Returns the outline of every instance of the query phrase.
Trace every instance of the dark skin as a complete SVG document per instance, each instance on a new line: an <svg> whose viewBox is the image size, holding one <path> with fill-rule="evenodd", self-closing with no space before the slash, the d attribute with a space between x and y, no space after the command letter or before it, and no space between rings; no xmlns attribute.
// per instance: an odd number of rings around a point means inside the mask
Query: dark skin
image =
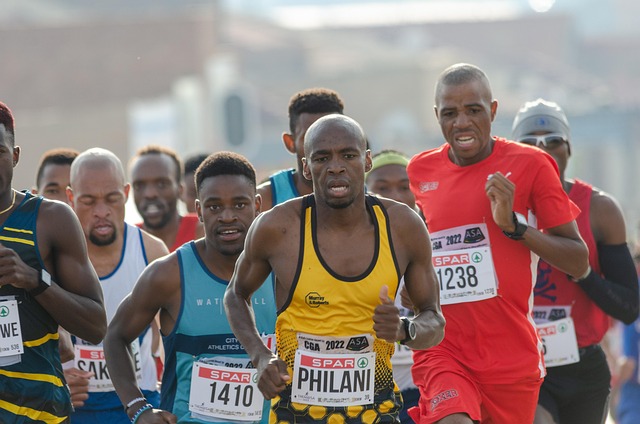
<svg viewBox="0 0 640 424"><path fill-rule="evenodd" d="M590 208L590 223L594 238L598 244L613 245L623 244L627 242L626 233L626 226L621 208L615 198L601 191L594 189L592 193ZM575 182L565 177L565 173L568 162L571 155L571 151L569 143L563 143L553 148L539 147L552 156L558 165L561 179L565 192L569 193ZM543 135L548 134L543 132L537 132L531 135Z"/></svg>
<svg viewBox="0 0 640 424"><path fill-rule="evenodd" d="M130 173L132 182L134 201L139 212L143 219L143 229L153 235L163 240L167 247L171 248L175 243L181 219L177 209L177 203L183 193L184 188L180 181L176 180L177 171L176 166L171 157L165 154L147 154L137 158L132 164ZM198 226L194 235L194 239L203 235L201 226ZM150 209L151 204L155 210Z"/></svg>
<svg viewBox="0 0 640 424"><path fill-rule="evenodd" d="M446 140L451 146L450 155L452 162L464 167L485 159L492 153L493 141L490 135L490 129L497 110L497 101L491 99L491 93L487 81L474 80L469 82L455 85L438 84L436 91L436 100L435 113ZM544 233L530 227L524 234L522 242L531 250L550 264L572 276L578 277L584 274L588 267L588 251L579 234L575 221L547 229ZM517 186L502 173L498 172L490 177L485 186L485 192L490 201L495 223L504 231L511 232L515 231L512 215L514 194Z"/></svg>
<svg viewBox="0 0 640 424"><path fill-rule="evenodd" d="M307 134L305 142L304 176L313 181L317 207L318 243L321 254L331 269L344 276L358 276L370 265L374 252L375 229L365 206L364 173L371 168L371 161L362 130L352 119L339 115L331 115L317 121ZM236 265L236 270L225 295L225 305L232 329L249 354L258 371L258 386L266 399L271 399L284 389L289 379L286 364L269 350L261 340L252 318L250 298L272 270L276 276L276 307L281 308L289 294L297 265L291 259L299 256L301 199L295 199L259 216L248 234L245 248ZM414 349L424 349L438 344L444 336L444 319L440 311L438 286L432 263L429 237L425 226L418 215L405 205L388 199L381 199L387 210L391 224L391 234L401 274L405 276L407 291L416 309L417 338L407 344ZM373 328L377 337L392 343L407 337L396 308L385 285L379 293L380 303L374 308Z"/></svg>
<svg viewBox="0 0 640 424"><path fill-rule="evenodd" d="M69 186L70 170L70 165L49 163L43 169L42 176L38 182L37 189L32 190L33 194L39 194L48 199L61 201L70 205L66 192L66 187ZM71 400L74 407L82 407L85 401L88 397L88 386L89 380L94 374L91 372L79 370L75 368L68 369L63 370L65 378L70 390ZM59 330L59 350L62 363L73 360L75 356L73 344L70 335L67 331L60 327Z"/></svg>
<svg viewBox="0 0 640 424"><path fill-rule="evenodd" d="M593 189L590 205L590 225L595 240L598 245L618 245L626 243L626 227L622 211L616 199L606 193ZM574 183L572 180L565 178L565 173L571 153L570 144L567 142L550 148L541 146L540 148L550 154L554 159L558 165L560 173L560 178L566 193L570 192ZM555 422L552 415L539 404L536 410L535 424L554 424ZM543 135L548 134L547 132L536 132L530 135Z"/></svg>
<svg viewBox="0 0 640 424"><path fill-rule="evenodd" d="M51 275L54 282L51 287L35 297L40 304L59 324L70 332L92 343L100 343L106 331L106 317L103 302L102 292L95 272L88 259L86 242L78 220L69 205L44 199L40 207L36 226L38 247L45 267ZM38 288L40 276L38 271L24 263L13 250L0 245L0 286L9 284L27 290ZM18 163L20 155L20 148L13 145L6 133L4 126L0 124L0 170L0 210L9 205L13 194L11 184L13 169ZM10 214L24 198L25 194L17 193L15 204L10 210L0 216L0 224L4 224Z"/></svg>
<svg viewBox="0 0 640 424"><path fill-rule="evenodd" d="M283 133L282 137L285 147L288 151L296 156L296 170L293 175L294 184L299 194L303 196L313 192L313 187L312 182L303 176L303 168L302 159L304 156L304 137L309 127L317 120L329 113L319 113L315 114L307 113L303 113L298 116L295 128L294 133ZM262 212L267 211L273 207L273 198L271 184L270 180L258 185L258 192L262 199Z"/></svg>
<svg viewBox="0 0 640 424"><path fill-rule="evenodd" d="M437 84L434 110L443 135L450 146L449 158L454 164L463 167L475 164L489 157L493 150L494 142L491 136L491 125L496 115L498 103L492 97L488 80L484 77L457 84L444 84L442 76ZM529 249L554 266L573 276L582 276L588 267L588 251L579 234L575 220L568 223L547 229L544 233L531 227L526 230L520 243L524 243ZM516 231L512 213L516 186L507 176L498 171L489 177L485 186L485 193L490 202L494 222L504 231L511 232ZM438 424L470 424L473 422L466 413L456 413L439 420Z"/></svg>
<svg viewBox="0 0 640 424"><path fill-rule="evenodd" d="M109 326L109 330L104 342L107 364L111 372L111 376L119 396L124 405L142 395L137 383L126 346L160 313L161 332L166 335L172 332L180 314L181 300L180 270L177 254L173 253L149 265L141 275L132 294L123 301ZM237 259L244 246L245 234L260 209L260 200L255 191L255 186L243 175L220 175L207 178L201 183L200 196L196 201L196 212L204 223L205 237L196 241L197 251L210 272L222 279L230 279ZM142 414L136 422L143 423L176 423L177 417L169 412L155 409ZM228 229L238 229L237 235L234 240L219 233ZM144 404L140 402L133 405L127 412L130 417Z"/></svg>

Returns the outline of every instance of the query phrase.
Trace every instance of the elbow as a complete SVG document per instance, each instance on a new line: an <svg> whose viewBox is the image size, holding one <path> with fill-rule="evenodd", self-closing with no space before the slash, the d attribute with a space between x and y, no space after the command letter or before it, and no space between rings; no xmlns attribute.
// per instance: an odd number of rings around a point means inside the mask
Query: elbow
<svg viewBox="0 0 640 424"><path fill-rule="evenodd" d="M420 346L413 345L409 346L413 349L418 350L430 349L429 348L436 346L441 343L444 338L445 334L445 330L446 322L444 316L440 313L434 313L433 319L429 327L429 335Z"/></svg>
<svg viewBox="0 0 640 424"><path fill-rule="evenodd" d="M441 343L444 338L445 334L445 331L446 321L443 315L441 313L438 318L438 323L436 337L433 342L433 346L435 346Z"/></svg>
<svg viewBox="0 0 640 424"><path fill-rule="evenodd" d="M80 337L93 344L98 344L103 341L107 333L107 326L106 315L103 315L100 319L93 322L93 326L87 331L88 334Z"/></svg>
<svg viewBox="0 0 640 424"><path fill-rule="evenodd" d="M107 331L106 322L104 326L97 326L93 328L89 335L81 337L85 340L93 344L98 344L102 342L106 335Z"/></svg>
<svg viewBox="0 0 640 424"><path fill-rule="evenodd" d="M633 306L634 307L630 308L629 312L625 314L619 318L624 324L629 325L635 322L639 315L639 306L637 301Z"/></svg>

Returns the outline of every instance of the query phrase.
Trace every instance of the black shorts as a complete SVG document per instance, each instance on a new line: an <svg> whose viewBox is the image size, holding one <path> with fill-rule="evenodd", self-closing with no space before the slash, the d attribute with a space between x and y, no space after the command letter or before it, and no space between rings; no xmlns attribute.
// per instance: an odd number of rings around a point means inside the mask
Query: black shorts
<svg viewBox="0 0 640 424"><path fill-rule="evenodd" d="M554 418L558 424L603 424L607 416L611 376L604 352L599 345L592 345L585 348L580 349L580 362L563 366L547 368L547 374L541 387L538 404L545 408Z"/></svg>

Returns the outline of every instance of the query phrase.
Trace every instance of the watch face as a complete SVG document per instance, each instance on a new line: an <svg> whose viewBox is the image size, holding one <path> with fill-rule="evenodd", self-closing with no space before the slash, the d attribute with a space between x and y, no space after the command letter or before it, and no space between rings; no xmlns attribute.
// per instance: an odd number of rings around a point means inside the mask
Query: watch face
<svg viewBox="0 0 640 424"><path fill-rule="evenodd" d="M525 216L519 213L515 213L518 223L519 223L523 225L528 226L528 224L527 220Z"/></svg>
<svg viewBox="0 0 640 424"><path fill-rule="evenodd" d="M42 269L41 272L41 280L46 284L49 286L51 285L51 277L49 273L44 269Z"/></svg>
<svg viewBox="0 0 640 424"><path fill-rule="evenodd" d="M414 322L412 321L410 321L408 327L408 334L412 341L413 340L416 338L416 327Z"/></svg>

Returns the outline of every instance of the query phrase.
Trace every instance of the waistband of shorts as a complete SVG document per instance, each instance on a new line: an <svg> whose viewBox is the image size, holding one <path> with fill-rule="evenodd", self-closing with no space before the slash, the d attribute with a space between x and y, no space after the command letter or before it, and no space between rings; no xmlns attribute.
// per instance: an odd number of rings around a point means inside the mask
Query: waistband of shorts
<svg viewBox="0 0 640 424"><path fill-rule="evenodd" d="M593 345L586 346L578 349L579 351L579 356L581 357L590 353L596 350L601 349L601 346L598 344L591 344Z"/></svg>

